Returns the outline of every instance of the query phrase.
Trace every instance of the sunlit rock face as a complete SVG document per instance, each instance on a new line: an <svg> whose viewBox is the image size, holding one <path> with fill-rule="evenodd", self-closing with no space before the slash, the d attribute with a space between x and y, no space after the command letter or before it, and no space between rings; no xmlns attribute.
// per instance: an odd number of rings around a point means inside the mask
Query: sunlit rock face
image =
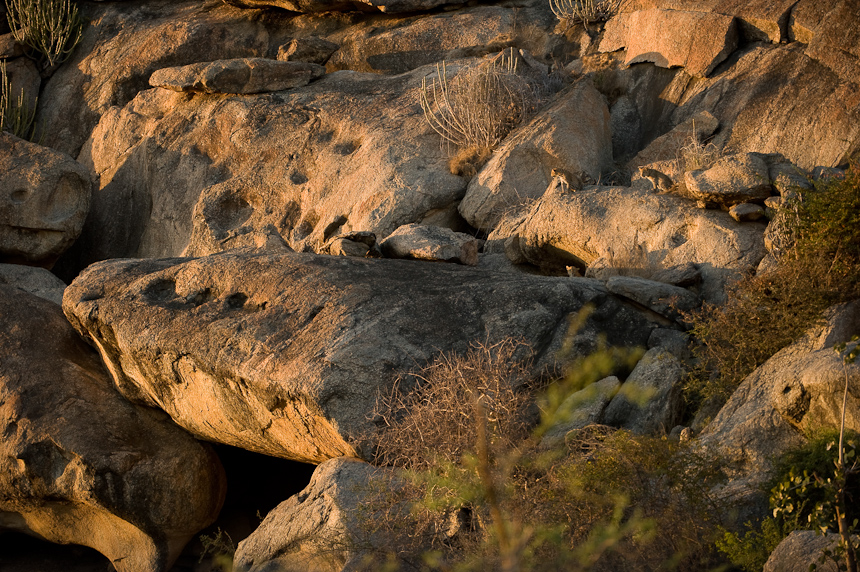
<svg viewBox="0 0 860 572"><path fill-rule="evenodd" d="M80 233L89 209L92 187L89 171L64 153L25 141L5 132L0 132L0 261L19 262L49 266L70 246Z"/></svg>
<svg viewBox="0 0 860 572"><path fill-rule="evenodd" d="M80 544L94 548L110 559L119 572L153 572L167 570L190 538L216 518L226 490L223 469L211 449L181 430L161 412L129 403L116 390L97 355L75 333L56 304L9 285L0 285L0 433L0 528L24 532L58 543Z"/></svg>

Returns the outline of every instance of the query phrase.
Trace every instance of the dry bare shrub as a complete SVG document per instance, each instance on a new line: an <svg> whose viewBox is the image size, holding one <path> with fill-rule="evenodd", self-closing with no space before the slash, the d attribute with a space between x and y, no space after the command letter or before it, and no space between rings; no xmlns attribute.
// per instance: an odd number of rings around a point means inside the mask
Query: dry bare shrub
<svg viewBox="0 0 860 572"><path fill-rule="evenodd" d="M485 147L467 147L461 149L454 154L449 160L448 166L451 173L460 176L470 179L475 176L483 165L488 161L492 154L492 149Z"/></svg>
<svg viewBox="0 0 860 572"><path fill-rule="evenodd" d="M680 149L680 156L678 161L684 172L699 170L706 170L713 166L720 157L719 149L711 142L706 143L701 141L695 132L695 125L694 132L686 145Z"/></svg>
<svg viewBox="0 0 860 572"><path fill-rule="evenodd" d="M624 0L549 0L549 4L552 11L559 20L569 26L580 22L587 29L589 24L607 21L618 12Z"/></svg>
<svg viewBox="0 0 860 572"><path fill-rule="evenodd" d="M533 399L527 387L533 376L528 362L516 358L527 349L524 343L507 340L494 344L476 344L463 355L453 354L443 355L416 374L418 385L413 388L408 378L398 378L389 394L380 398L377 404L376 413L384 427L379 440L376 462L381 465L402 467L417 470L429 468L440 462L459 463L464 453L474 450L480 408L484 411L492 446L508 450L527 437L529 430L528 408Z"/></svg>
<svg viewBox="0 0 860 572"><path fill-rule="evenodd" d="M8 21L15 39L31 51L30 55L40 63L43 68L58 65L67 59L81 39L83 27L76 4L68 0L5 0Z"/></svg>

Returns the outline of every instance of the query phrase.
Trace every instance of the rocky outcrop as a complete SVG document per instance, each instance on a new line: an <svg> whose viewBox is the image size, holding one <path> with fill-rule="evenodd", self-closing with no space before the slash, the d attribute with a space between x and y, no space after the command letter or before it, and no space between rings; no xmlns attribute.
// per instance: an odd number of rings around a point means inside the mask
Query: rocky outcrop
<svg viewBox="0 0 860 572"><path fill-rule="evenodd" d="M811 330L804 338L780 351L747 377L707 428L702 437L702 443L717 448L736 471L729 493L741 497L758 494L757 486L769 477L773 459L781 453L804 442L803 434L810 434L821 428L839 426L846 373L853 379L860 375L860 365L850 365L844 371L841 357L832 349L835 344L846 341L860 329L860 303L855 302L834 309L826 326ZM851 383L846 412L846 428L860 431L860 399L856 383Z"/></svg>
<svg viewBox="0 0 860 572"><path fill-rule="evenodd" d="M686 369L675 356L661 346L648 351L642 358L614 396L603 414L603 423L627 429L640 434L667 434L680 421L683 403L681 393L681 386L687 373Z"/></svg>
<svg viewBox="0 0 860 572"><path fill-rule="evenodd" d="M696 11L651 9L618 14L607 23L599 48L601 52L611 52L626 48L626 65L642 62L652 62L661 67L684 67L689 74L698 77L706 77L736 49L738 42L737 28L733 17L719 14Z"/></svg>
<svg viewBox="0 0 860 572"><path fill-rule="evenodd" d="M193 260L112 261L92 265L66 289L63 306L72 324L99 349L122 393L129 399L166 410L179 425L204 438L275 456L314 462L338 456L355 456L374 427L368 417L380 389L442 352L463 351L473 342L520 338L536 350L538 368L551 365L567 333L567 316L589 302L598 307L585 330L573 341L574 351L592 351L598 330L606 333L610 344L644 345L652 326L635 311L613 300L598 281L545 278L507 273L492 273L455 265L238 250Z"/></svg>
<svg viewBox="0 0 860 572"><path fill-rule="evenodd" d="M601 172L611 164L612 141L609 125L609 113L603 98L590 82L582 81L557 95L554 103L537 114L533 119L510 134L488 162L471 182L458 210L472 226L484 230L493 230L505 213L519 208L542 195L553 180L552 169L561 169L572 173L585 172L596 181L600 178Z"/></svg>
<svg viewBox="0 0 860 572"><path fill-rule="evenodd" d="M190 537L213 521L223 501L225 486L223 471L213 452L173 424L166 416L151 409L130 404L117 393L96 354L77 337L57 305L7 285L0 285L0 351L0 430L5 437L0 442L0 528L33 534L53 542L88 545L108 557L119 572L154 572L167 570Z"/></svg>
<svg viewBox="0 0 860 572"><path fill-rule="evenodd" d="M725 283L738 273L754 269L766 253L763 243L764 225L757 223L736 223L726 212L699 210L692 201L672 195L661 195L640 189L598 187L561 195L546 195L534 205L523 223L517 230L520 250L528 261L539 266L570 265L585 268L593 264L621 269L622 274L637 271L640 276L650 276L662 270L695 263L703 281L701 287L703 299L710 301L722 300Z"/></svg>
<svg viewBox="0 0 860 572"><path fill-rule="evenodd" d="M189 252L210 252L230 247L240 237L273 232L297 250L319 250L331 237L353 231L368 231L384 237L403 224L420 221L427 213L456 203L464 194L465 180L450 174L438 138L426 122L416 96L424 71L391 77L345 72L331 73L303 88L263 95L190 97L161 89L144 91L126 108L113 108L105 114L80 157L99 177L90 218L74 251L68 257L76 268L106 258L134 256L153 257L178 255L191 245Z"/></svg>
<svg viewBox="0 0 860 572"><path fill-rule="evenodd" d="M727 210L733 206L748 202L757 201L762 202L771 195L772 189L768 166L764 159L756 154L749 153L722 157L711 167L705 170L686 171L684 179L687 194L692 198L719 205Z"/></svg>
<svg viewBox="0 0 860 572"><path fill-rule="evenodd" d="M241 59L220 60L213 62L202 62L179 67L160 69L153 73L149 81L151 86L160 87L179 92L186 91L214 94L251 94L278 91L305 86L311 81L324 75L325 67L313 63L280 61L262 58L245 58Z"/></svg>
<svg viewBox="0 0 860 572"><path fill-rule="evenodd" d="M606 282L607 289L612 293L629 299L673 320L683 320L683 313L688 313L701 306L701 299L696 294L685 288L662 282L637 277L623 276L612 276Z"/></svg>
<svg viewBox="0 0 860 572"><path fill-rule="evenodd" d="M411 224L400 227L379 244L382 254L390 258L398 258L420 260L431 260L453 262L474 266L478 265L478 251L481 243L471 236L444 228L415 224Z"/></svg>
<svg viewBox="0 0 860 572"><path fill-rule="evenodd" d="M92 185L89 173L84 167L65 154L18 138L5 132L0 132L0 226L0 261L21 262L49 266L70 246L80 233L89 209Z"/></svg>
<svg viewBox="0 0 860 572"><path fill-rule="evenodd" d="M400 13L427 10L455 3L453 0L228 0L228 3L238 6L253 8L262 7L275 7L291 11L308 13L325 12L340 10L348 11L358 9L365 9L373 8L386 13Z"/></svg>
<svg viewBox="0 0 860 572"><path fill-rule="evenodd" d="M42 268L11 264L0 264L0 284L13 286L34 295L61 305L64 291L66 284L50 272Z"/></svg>
<svg viewBox="0 0 860 572"><path fill-rule="evenodd" d="M315 36L301 38L295 38L278 49L277 60L282 61L307 62L321 65L325 65L333 53L341 47L337 44Z"/></svg>
<svg viewBox="0 0 860 572"><path fill-rule="evenodd" d="M311 481L303 491L280 504L268 514L253 534L239 544L234 560L234 571L239 572L262 572L267 569L282 572L303 572L310 570L321 572L339 572L360 564L365 567L380 548L390 548L393 538L372 519L378 511L381 517L392 502L388 498L392 477L389 470L380 469L356 459L336 458L320 464L314 472ZM401 526L407 522L409 506L404 503L401 511L394 510L384 517L403 519Z"/></svg>

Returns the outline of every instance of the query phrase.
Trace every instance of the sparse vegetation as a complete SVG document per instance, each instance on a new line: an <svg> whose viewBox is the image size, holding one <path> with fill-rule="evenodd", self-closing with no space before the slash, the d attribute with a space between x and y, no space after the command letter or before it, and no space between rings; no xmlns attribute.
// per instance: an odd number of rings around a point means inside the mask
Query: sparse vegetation
<svg viewBox="0 0 860 572"><path fill-rule="evenodd" d="M624 0L549 0L550 7L557 18L568 26L580 23L587 29L589 24L607 21L618 12Z"/></svg>
<svg viewBox="0 0 860 572"><path fill-rule="evenodd" d="M694 403L713 397L724 401L748 374L782 348L790 344L821 319L825 310L834 304L856 299L860 294L860 170L854 165L843 177L833 178L817 183L815 191L804 192L782 209L785 225L778 266L765 274L743 278L728 289L728 302L722 306L707 305L693 320L695 334L702 343L699 352L703 368L688 386L688 398Z"/></svg>
<svg viewBox="0 0 860 572"><path fill-rule="evenodd" d="M76 5L69 0L5 0L9 25L16 40L30 49L30 56L39 62L43 69L58 65L67 59L82 37L82 22Z"/></svg>
<svg viewBox="0 0 860 572"><path fill-rule="evenodd" d="M17 97L12 93L12 86L7 74L6 61L1 61L0 66L0 131L5 131L23 139L30 139L33 134L33 125L35 117L35 106L30 107L23 89L19 93Z"/></svg>
<svg viewBox="0 0 860 572"><path fill-rule="evenodd" d="M528 362L522 362L523 346L509 341L492 346L479 346L463 355L442 356L418 374L418 385L408 392L399 387L379 402L379 418L384 423L377 462L406 468L411 477L411 487L392 487L386 502L395 507L410 501L417 523L405 531L397 519L374 518L367 526L387 528L397 547L411 546L411 557L402 552L397 557L423 570L590 570L596 566L633 570L673 563L688 566L711 561L715 526L710 488L722 478L715 461L694 447L593 425L568 435L566 443L554 448L542 443L542 436L572 413L562 405L572 393L620 368L631 367L641 353L605 347L571 364L564 379L547 385L539 394L540 420L529 406L535 398Z"/></svg>
<svg viewBox="0 0 860 572"><path fill-rule="evenodd" d="M533 87L517 71L518 56L511 50L506 50L494 58L483 61L475 65L466 65L454 70L445 62L438 64L436 76L428 83L426 77L423 82L420 97L422 108L429 124L451 148L451 154L455 158L450 165L452 173L476 171L511 130L521 124L524 119L536 107L536 96Z"/></svg>

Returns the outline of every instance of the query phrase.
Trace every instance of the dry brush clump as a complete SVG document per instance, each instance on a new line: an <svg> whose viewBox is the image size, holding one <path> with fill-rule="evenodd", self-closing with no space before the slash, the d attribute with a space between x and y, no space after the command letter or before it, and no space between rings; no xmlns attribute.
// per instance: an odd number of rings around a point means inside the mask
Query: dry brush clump
<svg viewBox="0 0 860 572"><path fill-rule="evenodd" d="M549 0L550 7L555 16L568 27L580 22L587 29L589 24L607 21L618 12L625 0Z"/></svg>
<svg viewBox="0 0 860 572"><path fill-rule="evenodd" d="M5 0L9 25L16 40L29 48L31 57L39 62L43 68L49 68L65 61L81 39L83 25L76 5L69 0Z"/></svg>

